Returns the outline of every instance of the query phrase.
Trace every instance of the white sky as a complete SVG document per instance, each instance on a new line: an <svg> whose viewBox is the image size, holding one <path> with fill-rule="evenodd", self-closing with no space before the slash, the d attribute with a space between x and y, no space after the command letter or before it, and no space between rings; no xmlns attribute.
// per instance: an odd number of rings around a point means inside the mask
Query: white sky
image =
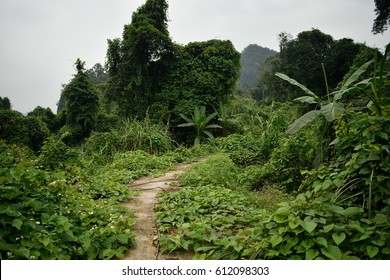
<svg viewBox="0 0 390 280"><path fill-rule="evenodd" d="M0 96L10 98L13 109L25 113L33 110L36 106L49 107L56 113L56 104L59 99L62 83L67 83L75 72L73 65L78 57L85 61L88 69L98 62L104 64L108 38L121 37L124 24L130 23L132 13L147 0L0 0ZM283 31L289 32L295 37L299 32L317 28L337 39L347 37L370 46L382 48L390 41L390 31L380 35L372 35L371 30L375 16L373 0L200 0L169 0L169 29L172 40L183 45L193 41L205 41L211 39L230 39L240 53L249 43L278 50L277 34Z"/></svg>

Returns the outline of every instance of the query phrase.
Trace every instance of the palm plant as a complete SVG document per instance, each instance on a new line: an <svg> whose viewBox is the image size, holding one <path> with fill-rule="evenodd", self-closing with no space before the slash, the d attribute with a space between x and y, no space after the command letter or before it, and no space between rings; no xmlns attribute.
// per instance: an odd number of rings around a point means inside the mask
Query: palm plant
<svg viewBox="0 0 390 280"><path fill-rule="evenodd" d="M207 116L206 113L206 107L204 106L198 107L200 106L196 106L194 109L194 113L189 117L185 116L184 114L180 114L181 118L183 118L188 123L183 123L178 125L178 127L195 127L196 133L195 139L194 141L194 145L196 145L200 144L202 136L204 134L211 138L214 138L213 134L208 130L206 129L218 128L222 128L221 126L214 124L209 124L209 123L213 118L217 116L218 112L215 112Z"/></svg>
<svg viewBox="0 0 390 280"><path fill-rule="evenodd" d="M363 65L352 74L344 83L339 90L329 93L324 66L323 68L327 92L327 100L322 100L313 92L295 80L282 73L276 73L275 75L293 85L302 89L307 95L296 98L295 100L304 103L320 105L313 110L305 114L291 124L285 134L293 134L295 133L321 115L330 123L340 117L345 111L344 104L339 101L343 95L353 91L357 88L359 84L350 87L351 84L357 81L361 74L364 73L373 62L373 59Z"/></svg>

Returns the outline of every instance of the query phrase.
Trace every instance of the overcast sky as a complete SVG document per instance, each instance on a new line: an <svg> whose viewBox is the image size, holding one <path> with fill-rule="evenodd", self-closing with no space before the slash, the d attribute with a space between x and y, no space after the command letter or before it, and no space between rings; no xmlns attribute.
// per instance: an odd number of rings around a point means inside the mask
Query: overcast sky
<svg viewBox="0 0 390 280"><path fill-rule="evenodd" d="M98 62L104 64L107 45L107 39L121 37L124 24L130 23L132 13L147 0L0 0L0 96L10 98L13 109L25 113L33 110L36 106L49 107L55 112L61 89L61 84L69 82L75 72L73 65L78 57L85 61L88 69ZM375 16L374 9L374 0L201 0L169 0L169 29L172 40L183 45L193 41L203 41L211 39L230 39L240 53L250 43L278 50L277 34L283 31L289 32L295 37L299 32L317 28L337 39L348 37L372 47L383 48L390 40L390 31L380 35L372 35L371 30Z"/></svg>

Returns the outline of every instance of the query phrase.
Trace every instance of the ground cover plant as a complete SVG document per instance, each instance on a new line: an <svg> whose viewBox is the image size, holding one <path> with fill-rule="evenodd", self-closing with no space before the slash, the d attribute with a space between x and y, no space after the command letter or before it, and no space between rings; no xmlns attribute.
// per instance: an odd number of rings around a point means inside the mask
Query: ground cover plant
<svg viewBox="0 0 390 280"><path fill-rule="evenodd" d="M177 178L178 191L163 193L156 204L159 249L164 252L191 251L197 259L390 259L390 59L390 45L382 52L345 38L336 40L316 29L299 33L297 38L290 40L288 34L280 33L280 52L263 62L258 86L253 89L238 89L246 98L232 95L239 73L239 54L230 41L213 40L180 46L172 41L168 31L167 0L148 0L132 16L131 23L124 26L123 38L108 40L106 69L101 65L87 71L81 58L76 60L76 74L63 88L57 114L39 106L26 116L13 110L9 98L0 97L0 259L119 259L135 246L133 211L120 205L138 195L128 187L136 179L145 176L159 177L179 164L200 161Z"/></svg>

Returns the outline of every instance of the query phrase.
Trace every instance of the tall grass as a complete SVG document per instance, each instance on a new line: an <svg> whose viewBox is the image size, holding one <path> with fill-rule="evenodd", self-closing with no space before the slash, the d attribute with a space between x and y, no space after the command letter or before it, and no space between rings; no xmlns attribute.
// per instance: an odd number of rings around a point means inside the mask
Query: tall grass
<svg viewBox="0 0 390 280"><path fill-rule="evenodd" d="M142 150L152 154L162 154L174 149L174 142L171 137L168 127L158 124L153 123L147 118L143 120L132 119L126 119L121 121L116 129L109 132L93 132L84 145L84 150L86 154L100 161L110 162L114 158L115 154L128 151Z"/></svg>

